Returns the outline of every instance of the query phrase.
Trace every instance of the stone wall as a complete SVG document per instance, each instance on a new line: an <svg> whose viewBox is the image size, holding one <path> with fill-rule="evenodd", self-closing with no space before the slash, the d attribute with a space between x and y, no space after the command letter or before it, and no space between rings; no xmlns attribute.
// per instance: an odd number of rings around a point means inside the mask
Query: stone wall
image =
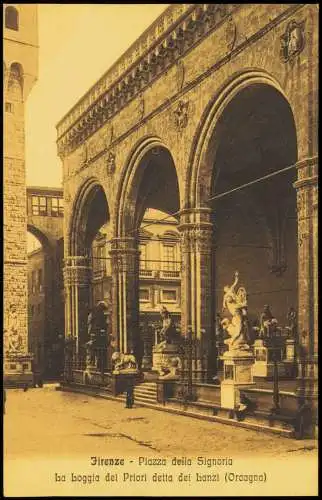
<svg viewBox="0 0 322 500"><path fill-rule="evenodd" d="M18 82L8 82L5 92L5 102L8 110L5 114L4 127L5 131L4 142L4 261L4 311L6 335L11 328L12 322L16 323L20 335L22 339L24 353L28 350L27 331L27 241L26 192L25 180L24 141L24 105L22 101L22 91ZM16 307L17 320L12 319L12 307Z"/></svg>

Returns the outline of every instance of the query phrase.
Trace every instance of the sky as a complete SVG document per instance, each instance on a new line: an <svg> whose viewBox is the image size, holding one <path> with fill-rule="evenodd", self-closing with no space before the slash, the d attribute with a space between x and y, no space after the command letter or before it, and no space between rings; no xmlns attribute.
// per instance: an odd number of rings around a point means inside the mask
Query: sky
<svg viewBox="0 0 322 500"><path fill-rule="evenodd" d="M38 4L39 48L39 72L38 79L28 98L26 106L26 157L27 185L40 186L62 186L62 165L56 151L56 124L82 96L125 51L168 5L166 4L133 4L129 5L119 4Z"/></svg>

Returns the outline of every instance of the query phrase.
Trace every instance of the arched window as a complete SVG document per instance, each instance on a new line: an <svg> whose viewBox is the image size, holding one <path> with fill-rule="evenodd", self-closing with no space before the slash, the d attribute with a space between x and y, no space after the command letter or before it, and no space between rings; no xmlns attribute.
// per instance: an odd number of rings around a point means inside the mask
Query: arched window
<svg viewBox="0 0 322 500"><path fill-rule="evenodd" d="M10 67L10 74L11 78L12 78L19 81L22 80L23 76L23 69L20 63L15 63L12 63Z"/></svg>
<svg viewBox="0 0 322 500"><path fill-rule="evenodd" d="M8 89L12 92L14 92L15 98L19 100L21 98L21 94L23 90L23 79L24 75L22 66L18 63L12 63L10 67L10 71L8 85Z"/></svg>
<svg viewBox="0 0 322 500"><path fill-rule="evenodd" d="M18 31L19 27L19 17L17 9L11 6L10 6L6 8L5 13L5 27L13 30Z"/></svg>

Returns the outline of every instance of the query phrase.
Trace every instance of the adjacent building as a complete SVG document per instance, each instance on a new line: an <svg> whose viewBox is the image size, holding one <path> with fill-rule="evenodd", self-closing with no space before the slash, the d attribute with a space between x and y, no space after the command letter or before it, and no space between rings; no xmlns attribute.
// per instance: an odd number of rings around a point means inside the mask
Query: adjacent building
<svg viewBox="0 0 322 500"><path fill-rule="evenodd" d="M40 370L46 377L56 377L62 372L63 360L64 314L63 263L63 188L58 188L30 186L27 189L27 227L30 234L37 238L39 243L38 247L28 252L28 334L29 349L34 357L36 369Z"/></svg>

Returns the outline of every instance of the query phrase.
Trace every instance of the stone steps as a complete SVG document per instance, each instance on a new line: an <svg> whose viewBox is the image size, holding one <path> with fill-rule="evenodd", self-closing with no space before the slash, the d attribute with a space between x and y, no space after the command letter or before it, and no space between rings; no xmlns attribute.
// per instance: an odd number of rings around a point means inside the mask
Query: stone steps
<svg viewBox="0 0 322 500"><path fill-rule="evenodd" d="M134 401L143 402L151 404L156 404L157 396L157 392L156 383L150 382L145 382L135 386L134 391Z"/></svg>

